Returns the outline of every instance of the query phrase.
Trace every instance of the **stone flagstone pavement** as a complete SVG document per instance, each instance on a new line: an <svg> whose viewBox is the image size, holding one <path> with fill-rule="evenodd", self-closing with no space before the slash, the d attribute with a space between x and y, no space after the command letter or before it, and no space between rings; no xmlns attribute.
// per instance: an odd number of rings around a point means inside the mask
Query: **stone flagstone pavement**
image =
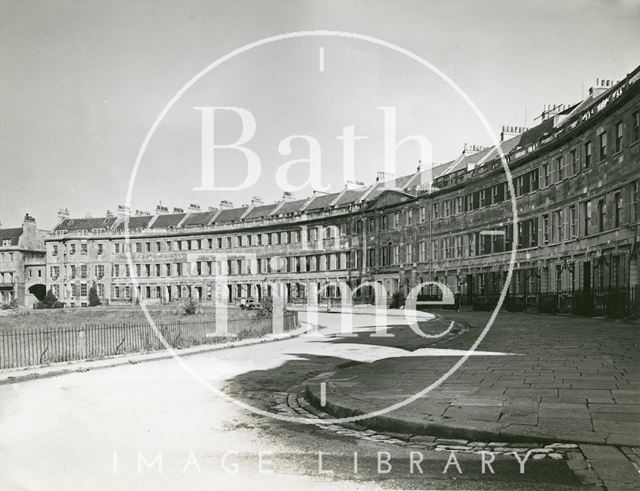
<svg viewBox="0 0 640 491"><path fill-rule="evenodd" d="M514 353L512 356L473 356L444 383L421 399L382 417L366 422L375 429L476 438L498 438L510 441L560 441L628 446L640 446L640 326L636 323L567 316L502 313L477 350ZM347 416L380 409L414 394L434 381L451 367L459 357L413 358L405 357L343 367L305 382L307 397L318 405L320 401L320 383L327 382L325 410L336 416ZM485 312L442 312L442 317L467 325L470 329L456 337L437 344L440 348L469 349L490 315Z"/></svg>

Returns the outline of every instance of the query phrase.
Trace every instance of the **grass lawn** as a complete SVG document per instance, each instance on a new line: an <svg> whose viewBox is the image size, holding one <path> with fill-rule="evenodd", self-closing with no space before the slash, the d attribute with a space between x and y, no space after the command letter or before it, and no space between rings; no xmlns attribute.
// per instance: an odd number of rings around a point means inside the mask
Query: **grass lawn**
<svg viewBox="0 0 640 491"><path fill-rule="evenodd" d="M18 330L25 330L44 329L52 327L80 327L90 325L108 325L128 323L133 324L148 323L144 313L139 306L118 307L114 306L106 307L95 307L35 310L0 311L0 332L6 332ZM157 323L184 322L215 322L215 308L211 306L199 306L196 315L183 315L179 305L153 306L148 308L150 314ZM256 316L255 312L244 311L238 308L230 306L228 312L228 319L250 319Z"/></svg>

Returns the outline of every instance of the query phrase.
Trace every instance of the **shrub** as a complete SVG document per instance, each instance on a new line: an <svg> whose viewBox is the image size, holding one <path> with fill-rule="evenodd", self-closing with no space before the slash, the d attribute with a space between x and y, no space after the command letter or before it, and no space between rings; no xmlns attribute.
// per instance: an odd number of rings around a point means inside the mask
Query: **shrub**
<svg viewBox="0 0 640 491"><path fill-rule="evenodd" d="M89 296L88 298L90 307L97 306L101 305L101 301L98 295L96 286L95 285L90 288L89 292Z"/></svg>
<svg viewBox="0 0 640 491"><path fill-rule="evenodd" d="M1 305L0 304L0 309L3 310L14 310L18 309L19 305L17 300L16 299L12 299L12 300L8 302Z"/></svg>
<svg viewBox="0 0 640 491"><path fill-rule="evenodd" d="M41 301L36 304L35 307L37 309L48 309L61 308L65 305L61 302L59 302L57 298L53 293L51 289L49 289L46 294L45 298Z"/></svg>
<svg viewBox="0 0 640 491"><path fill-rule="evenodd" d="M257 317L271 317L273 310L273 299L270 295L269 297L263 297L260 302L260 304L257 310Z"/></svg>
<svg viewBox="0 0 640 491"><path fill-rule="evenodd" d="M401 308L405 306L406 298L403 292L399 291L396 291L392 296L390 307L392 309L397 309Z"/></svg>
<svg viewBox="0 0 640 491"><path fill-rule="evenodd" d="M195 301L190 297L182 304L182 314L186 316L193 315L197 314L197 305Z"/></svg>

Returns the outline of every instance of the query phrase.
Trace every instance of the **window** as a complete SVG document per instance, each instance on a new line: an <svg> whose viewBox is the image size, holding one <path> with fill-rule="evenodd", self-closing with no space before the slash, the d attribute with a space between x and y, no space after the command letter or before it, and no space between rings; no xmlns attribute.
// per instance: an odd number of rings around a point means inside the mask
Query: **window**
<svg viewBox="0 0 640 491"><path fill-rule="evenodd" d="M81 278L85 279L88 275L88 268L86 264L84 264L80 266L80 274Z"/></svg>
<svg viewBox="0 0 640 491"><path fill-rule="evenodd" d="M70 244L70 248L69 253L71 255L75 255L76 251L76 244Z"/></svg>
<svg viewBox="0 0 640 491"><path fill-rule="evenodd" d="M101 279L104 277L104 265L96 265L95 268L95 274L96 278Z"/></svg>
<svg viewBox="0 0 640 491"><path fill-rule="evenodd" d="M367 218L367 230L368 232L372 232L375 231L375 219L374 217L371 217Z"/></svg>
<svg viewBox="0 0 640 491"><path fill-rule="evenodd" d="M615 126L615 151L616 153L621 151L622 150L623 142L623 124L622 122L618 122Z"/></svg>
<svg viewBox="0 0 640 491"><path fill-rule="evenodd" d="M54 244L52 248L52 256L57 256L58 254L58 245L56 244Z"/></svg>
<svg viewBox="0 0 640 491"><path fill-rule="evenodd" d="M571 170L572 175L575 175L579 173L579 163L577 155L577 149L573 148L569 153L569 155Z"/></svg>
<svg viewBox="0 0 640 491"><path fill-rule="evenodd" d="M480 207L482 207L486 206L487 202L487 196L486 189L482 189L480 192Z"/></svg>
<svg viewBox="0 0 640 491"><path fill-rule="evenodd" d="M424 263L427 259L427 254L426 243L425 241L421 241L420 243L419 241L419 261Z"/></svg>
<svg viewBox="0 0 640 491"><path fill-rule="evenodd" d="M550 220L549 215L544 215L543 218L543 238L544 244L548 244L550 240Z"/></svg>
<svg viewBox="0 0 640 491"><path fill-rule="evenodd" d="M375 249L373 248L368 248L367 251L367 267L371 267L375 266Z"/></svg>
<svg viewBox="0 0 640 491"><path fill-rule="evenodd" d="M605 227L606 208L606 204L604 199L600 199L598 202L598 223L599 231L602 232L604 231Z"/></svg>
<svg viewBox="0 0 640 491"><path fill-rule="evenodd" d="M115 243L114 246L114 252L116 253L120 253L120 243Z"/></svg>
<svg viewBox="0 0 640 491"><path fill-rule="evenodd" d="M640 140L640 111L635 111L632 115L632 139L634 142Z"/></svg>
<svg viewBox="0 0 640 491"><path fill-rule="evenodd" d="M470 212L468 211L473 211L474 207L473 200L473 194L470 194L465 196L465 211Z"/></svg>
<svg viewBox="0 0 640 491"><path fill-rule="evenodd" d="M434 219L438 219L439 217L439 203L434 203L433 206L433 217Z"/></svg>
<svg viewBox="0 0 640 491"><path fill-rule="evenodd" d="M584 229L584 234L585 236L589 235L592 216L592 210L591 201L586 201L588 202L583 203L583 207Z"/></svg>
<svg viewBox="0 0 640 491"><path fill-rule="evenodd" d="M446 200L443 204L444 206L443 214L443 218L447 218L447 217L451 216L451 202L450 200Z"/></svg>
<svg viewBox="0 0 640 491"><path fill-rule="evenodd" d="M142 252L142 243L138 242L135 245L135 251L138 253Z"/></svg>
<svg viewBox="0 0 640 491"><path fill-rule="evenodd" d="M97 244L97 253L98 255L102 255L104 251L104 247L102 243L98 243L100 244Z"/></svg>
<svg viewBox="0 0 640 491"><path fill-rule="evenodd" d="M589 141L584 144L584 166L585 168L589 168L592 162L592 145L591 141Z"/></svg>
<svg viewBox="0 0 640 491"><path fill-rule="evenodd" d="M53 280L57 280L59 277L59 266L52 266L50 272L51 270L51 277Z"/></svg>
<svg viewBox="0 0 640 491"><path fill-rule="evenodd" d="M97 285L97 291L98 295L100 298L104 298L104 284L100 283L98 284Z"/></svg>
<svg viewBox="0 0 640 491"><path fill-rule="evenodd" d="M577 214L575 205L574 205L569 208L570 218L569 216L570 222L570 237L572 238L576 238L577 236Z"/></svg>
<svg viewBox="0 0 640 491"><path fill-rule="evenodd" d="M556 159L557 169L557 176L559 182L565 178L565 162L563 156L561 156Z"/></svg>
<svg viewBox="0 0 640 491"><path fill-rule="evenodd" d="M408 209L406 212L406 225L411 225L411 223L413 220L413 211L412 209Z"/></svg>
<svg viewBox="0 0 640 491"><path fill-rule="evenodd" d="M564 218L564 214L562 209L553 213L553 224L555 229L554 238L554 242L560 242L564 241L564 232L566 225Z"/></svg>
<svg viewBox="0 0 640 491"><path fill-rule="evenodd" d="M80 286L80 296L82 297L86 297L87 295L87 284L85 283L81 283Z"/></svg>
<svg viewBox="0 0 640 491"><path fill-rule="evenodd" d="M542 179L541 187L546 187L550 185L551 184L550 179L550 168L548 163L544 163L542 167L542 173L541 177Z"/></svg>
<svg viewBox="0 0 640 491"><path fill-rule="evenodd" d="M633 203L632 205L635 212L635 221L640 221L640 180L636 180L633 184L632 199Z"/></svg>
<svg viewBox="0 0 640 491"><path fill-rule="evenodd" d="M81 247L80 252L81 250L81 255L87 255L88 251L88 244L86 243L81 243Z"/></svg>
<svg viewBox="0 0 640 491"><path fill-rule="evenodd" d="M397 264L400 262L399 255L399 247L400 246L396 245L392 247L393 255L392 260L392 264Z"/></svg>
<svg viewBox="0 0 640 491"><path fill-rule="evenodd" d="M604 132L599 135L599 154L600 160L602 160L606 159L607 155L607 134L608 133Z"/></svg>
<svg viewBox="0 0 640 491"><path fill-rule="evenodd" d="M147 252L151 252L151 242L146 242L145 245L145 251Z"/></svg>
<svg viewBox="0 0 640 491"><path fill-rule="evenodd" d="M459 235L455 237L455 257L463 257L463 236Z"/></svg>
<svg viewBox="0 0 640 491"><path fill-rule="evenodd" d="M622 200L622 196L620 192L617 192L614 197L615 209L615 217L614 226L617 228L621 226L622 214L622 208L623 204Z"/></svg>
<svg viewBox="0 0 640 491"><path fill-rule="evenodd" d="M71 265L70 268L70 277L71 279L75 279L76 277L76 271L77 269L75 265Z"/></svg>
<svg viewBox="0 0 640 491"><path fill-rule="evenodd" d="M399 227L400 219L400 214L397 212L393 214L393 228L397 228Z"/></svg>
<svg viewBox="0 0 640 491"><path fill-rule="evenodd" d="M413 249L412 244L407 244L405 247L405 263L412 263L413 261Z"/></svg>

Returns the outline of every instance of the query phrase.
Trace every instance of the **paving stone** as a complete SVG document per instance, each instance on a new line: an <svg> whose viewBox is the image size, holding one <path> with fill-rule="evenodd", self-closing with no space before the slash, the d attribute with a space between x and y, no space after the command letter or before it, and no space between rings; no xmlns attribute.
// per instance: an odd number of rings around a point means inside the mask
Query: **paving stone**
<svg viewBox="0 0 640 491"><path fill-rule="evenodd" d="M436 440L437 444L442 445L466 445L468 444L468 440L457 439L453 439L437 438Z"/></svg>
<svg viewBox="0 0 640 491"><path fill-rule="evenodd" d="M545 448L566 449L571 449L578 448L578 444L568 443L551 443L553 444L546 445Z"/></svg>

